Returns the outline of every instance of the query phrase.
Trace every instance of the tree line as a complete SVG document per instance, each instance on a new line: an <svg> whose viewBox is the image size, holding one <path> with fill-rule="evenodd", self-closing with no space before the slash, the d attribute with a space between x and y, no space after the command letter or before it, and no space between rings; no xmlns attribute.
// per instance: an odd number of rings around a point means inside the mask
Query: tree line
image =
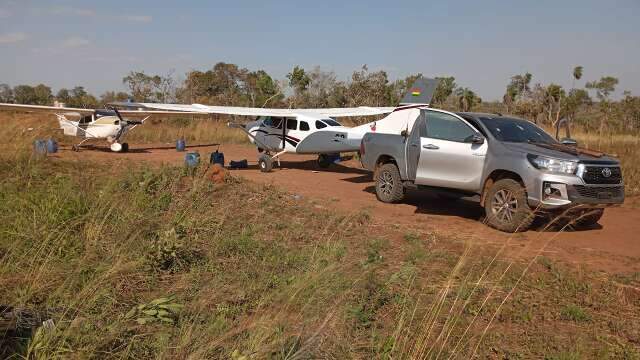
<svg viewBox="0 0 640 360"><path fill-rule="evenodd" d="M0 83L0 102L42 105L51 105L56 101L69 107L94 108L116 101L187 103L260 107L308 107L312 108L366 106L395 106L417 77L424 75L419 73L391 81L386 71L370 71L366 65L352 73L347 81L339 80L334 72L322 70L319 66L308 70L296 65L282 80L275 79L264 70L251 70L229 63L219 62L210 69L204 71L196 70L188 72L183 81L178 81L172 72L165 75L150 75L140 71L132 71L121 80L128 91L108 91L98 97L88 93L81 85L70 89L61 89L54 95L51 88L43 84L34 86L20 85L13 87ZM621 100L613 101L611 96L618 84L618 78L607 76L586 83L583 89L574 84L583 77L584 70L583 66L577 66L567 75L572 77L572 89L565 89L557 84L533 83L533 75L529 73L513 75L506 87L502 102L485 102L470 88L458 85L454 76L434 76L441 80L432 101L434 107L457 111L478 111L514 114L546 126L554 126L560 119L565 118L588 130L601 131L628 131L637 132L640 128L640 98L625 91Z"/></svg>

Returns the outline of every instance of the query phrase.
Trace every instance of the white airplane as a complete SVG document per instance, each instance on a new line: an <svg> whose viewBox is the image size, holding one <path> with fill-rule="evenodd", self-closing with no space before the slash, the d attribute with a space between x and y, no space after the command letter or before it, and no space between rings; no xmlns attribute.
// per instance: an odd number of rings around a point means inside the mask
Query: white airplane
<svg viewBox="0 0 640 360"><path fill-rule="evenodd" d="M272 169L274 160L279 161L279 157L284 153L307 154L318 154L318 163L320 167L330 166L329 155L343 152L358 151L362 137L369 132L396 133L410 129L420 112L421 107L428 106L438 84L438 80L418 78L406 94L398 107L375 107L295 109L256 108L219 106L147 103L112 103L112 105L128 108L134 107L170 111L249 116L257 119L244 125L229 123L229 127L238 128L246 132L251 142L256 145L260 154L258 161L261 171L267 172ZM382 115L388 114L385 118L355 127L345 127L333 118L344 117Z"/></svg>
<svg viewBox="0 0 640 360"><path fill-rule="evenodd" d="M139 111L110 109L91 109L45 106L0 103L0 110L9 110L31 112L38 112L55 114L58 120L60 128L64 135L81 138L80 142L72 146L73 151L78 151L85 142L92 140L102 140L107 142L112 152L128 152L128 143L122 141L127 133L143 123L151 116L155 114L164 115L177 115L176 111ZM122 116L141 118L140 120L125 118ZM186 114L193 114L192 111Z"/></svg>

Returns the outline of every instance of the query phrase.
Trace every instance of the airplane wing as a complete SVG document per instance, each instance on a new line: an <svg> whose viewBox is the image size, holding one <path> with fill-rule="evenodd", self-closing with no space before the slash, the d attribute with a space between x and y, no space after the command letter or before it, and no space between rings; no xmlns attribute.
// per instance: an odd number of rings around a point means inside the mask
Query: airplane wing
<svg viewBox="0 0 640 360"><path fill-rule="evenodd" d="M13 110L29 112L62 113L78 113L82 115L89 115L94 113L97 109L89 108L81 108L61 107L34 105L16 104L0 103L0 110ZM144 117L152 115L182 116L186 114L191 115L209 115L209 112L183 111L179 112L175 110L168 111L166 110L120 110L120 114L130 117Z"/></svg>
<svg viewBox="0 0 640 360"><path fill-rule="evenodd" d="M79 113L85 115L94 114L95 109L78 108L62 107L47 106L35 105L13 104L4 103L0 103L0 110L14 110L30 112L39 112L62 113L68 112Z"/></svg>
<svg viewBox="0 0 640 360"><path fill-rule="evenodd" d="M379 115L392 112L396 107L369 107L333 108L301 109L254 108L250 107L218 106L212 106L197 104L188 105L180 104L138 103L119 102L110 104L121 107L152 109L164 111L183 112L214 114L221 114L256 117L259 116L270 116L283 117L301 115L320 115L330 117L343 117L362 116Z"/></svg>

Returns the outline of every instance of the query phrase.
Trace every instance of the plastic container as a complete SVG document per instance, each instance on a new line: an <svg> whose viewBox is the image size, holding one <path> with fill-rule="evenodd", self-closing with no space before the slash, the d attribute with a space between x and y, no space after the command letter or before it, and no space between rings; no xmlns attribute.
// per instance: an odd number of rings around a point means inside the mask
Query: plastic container
<svg viewBox="0 0 640 360"><path fill-rule="evenodd" d="M192 153L187 153L185 156L185 165L188 167L196 167L199 165L200 161L200 154L196 152Z"/></svg>
<svg viewBox="0 0 640 360"><path fill-rule="evenodd" d="M58 144L55 139L51 138L49 138L46 142L46 148L48 153L57 153L58 151Z"/></svg>
<svg viewBox="0 0 640 360"><path fill-rule="evenodd" d="M179 152L185 151L186 146L186 142L183 138L176 140L176 150Z"/></svg>
<svg viewBox="0 0 640 360"><path fill-rule="evenodd" d="M223 153L216 150L215 152L211 153L210 158L210 164L219 164L224 167L225 165L224 155Z"/></svg>
<svg viewBox="0 0 640 360"><path fill-rule="evenodd" d="M45 141L43 140L38 139L34 141L34 152L36 155L45 156L46 156L47 152L47 145Z"/></svg>

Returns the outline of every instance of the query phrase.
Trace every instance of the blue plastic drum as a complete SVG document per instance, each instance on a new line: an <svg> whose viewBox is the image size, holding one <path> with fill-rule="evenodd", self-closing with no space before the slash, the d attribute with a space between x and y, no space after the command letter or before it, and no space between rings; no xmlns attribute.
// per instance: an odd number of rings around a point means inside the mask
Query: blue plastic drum
<svg viewBox="0 0 640 360"><path fill-rule="evenodd" d="M176 150L179 152L185 151L186 145L186 141L183 139L178 139L176 143Z"/></svg>
<svg viewBox="0 0 640 360"><path fill-rule="evenodd" d="M200 154L198 153L187 153L185 156L185 164L186 166L191 168L196 167L199 165L200 159Z"/></svg>
<svg viewBox="0 0 640 360"><path fill-rule="evenodd" d="M58 144L55 139L51 138L49 138L46 142L46 148L48 153L57 153L58 151Z"/></svg>
<svg viewBox="0 0 640 360"><path fill-rule="evenodd" d="M34 141L34 153L37 155L43 156L47 154L47 146L45 141L43 140L38 139Z"/></svg>

